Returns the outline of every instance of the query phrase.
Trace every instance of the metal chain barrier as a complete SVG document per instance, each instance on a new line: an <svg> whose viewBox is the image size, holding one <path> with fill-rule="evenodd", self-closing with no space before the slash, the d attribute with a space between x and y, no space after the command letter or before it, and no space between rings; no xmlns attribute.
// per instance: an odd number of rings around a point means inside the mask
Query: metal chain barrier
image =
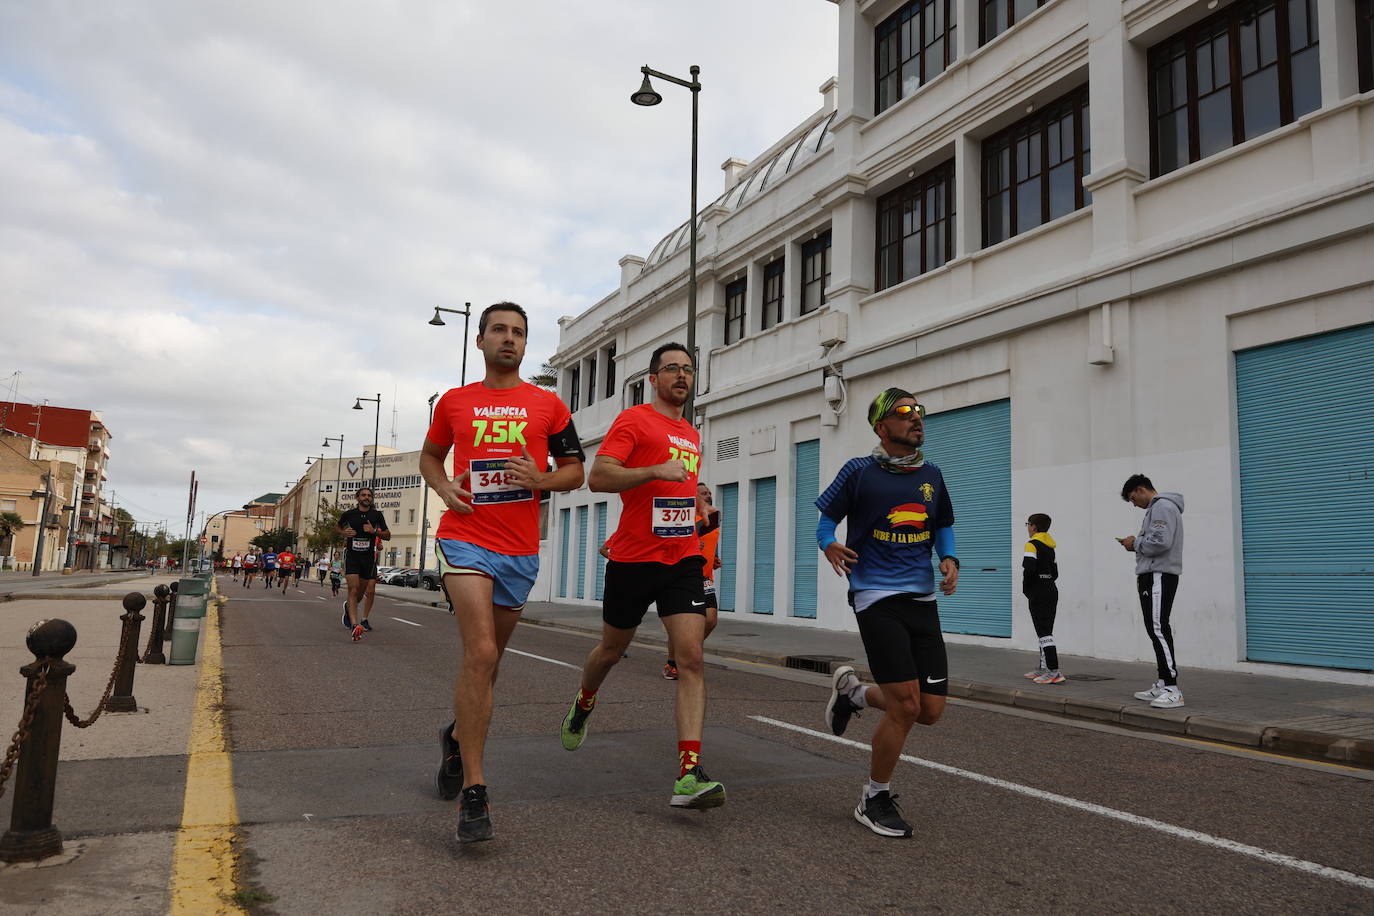
<svg viewBox="0 0 1374 916"><path fill-rule="evenodd" d="M162 641L161 636L156 626L149 626L149 637L143 655L137 659L138 663L143 664L147 664L155 648L160 650Z"/></svg>
<svg viewBox="0 0 1374 916"><path fill-rule="evenodd" d="M77 716L68 697L64 706L64 713L68 721L77 728L88 728L100 717L113 690L129 637L129 627L122 627L120 644L116 654L114 666L104 692L93 713L86 720L80 720Z"/></svg>
<svg viewBox="0 0 1374 916"><path fill-rule="evenodd" d="M32 693L22 715L0 768L0 797L3 797L7 783L22 746L29 736L29 730L40 699L47 682L49 667L46 663L34 678Z"/></svg>

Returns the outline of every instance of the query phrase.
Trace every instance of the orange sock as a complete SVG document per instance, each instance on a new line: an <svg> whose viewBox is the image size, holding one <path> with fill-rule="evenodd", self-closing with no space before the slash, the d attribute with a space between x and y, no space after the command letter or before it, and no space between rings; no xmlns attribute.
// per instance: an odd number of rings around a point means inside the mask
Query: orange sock
<svg viewBox="0 0 1374 916"><path fill-rule="evenodd" d="M597 691L585 692L585 689L580 687L576 702L579 707L584 710L589 711L593 708L595 701Z"/></svg>
<svg viewBox="0 0 1374 916"><path fill-rule="evenodd" d="M686 775L688 771L699 764L701 745L700 741L683 740L678 742L680 769L679 778Z"/></svg>

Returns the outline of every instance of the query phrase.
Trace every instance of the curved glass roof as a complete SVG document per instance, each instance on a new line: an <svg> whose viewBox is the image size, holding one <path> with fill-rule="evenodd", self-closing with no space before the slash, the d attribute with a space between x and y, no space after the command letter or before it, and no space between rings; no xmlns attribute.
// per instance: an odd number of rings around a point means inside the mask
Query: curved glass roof
<svg viewBox="0 0 1374 916"><path fill-rule="evenodd" d="M837 112L832 111L822 115L803 130L796 140L785 145L782 150L754 164L732 189L719 197L704 209L719 205L731 211L765 192L791 172L803 165L833 143L834 138L830 128ZM689 240L687 224L685 221L656 244L646 259L645 270L668 259L688 245ZM698 233L703 221L698 217Z"/></svg>

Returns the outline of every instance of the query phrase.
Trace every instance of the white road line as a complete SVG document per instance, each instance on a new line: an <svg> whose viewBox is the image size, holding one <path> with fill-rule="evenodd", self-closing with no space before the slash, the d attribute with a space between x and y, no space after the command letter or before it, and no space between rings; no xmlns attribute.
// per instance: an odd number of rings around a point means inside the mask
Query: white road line
<svg viewBox="0 0 1374 916"><path fill-rule="evenodd" d="M422 627L423 625L407 620L400 618L392 617L391 619L413 626L418 627Z"/></svg>
<svg viewBox="0 0 1374 916"><path fill-rule="evenodd" d="M566 662L549 658L518 650L507 648L506 652L544 661L553 664L574 669L581 671L581 666L574 665Z"/></svg>
<svg viewBox="0 0 1374 916"><path fill-rule="evenodd" d="M923 759L904 754L899 759L913 764L975 781L1041 800L1073 808L1254 858L1270 863L1349 884L1368 890L1374 890L1374 878L1368 877L1163 822L1142 816ZM872 750L869 745L767 717L749 716L756 721L863 750Z"/></svg>
<svg viewBox="0 0 1374 916"><path fill-rule="evenodd" d="M317 596L317 600L327 600L325 597L321 596Z"/></svg>

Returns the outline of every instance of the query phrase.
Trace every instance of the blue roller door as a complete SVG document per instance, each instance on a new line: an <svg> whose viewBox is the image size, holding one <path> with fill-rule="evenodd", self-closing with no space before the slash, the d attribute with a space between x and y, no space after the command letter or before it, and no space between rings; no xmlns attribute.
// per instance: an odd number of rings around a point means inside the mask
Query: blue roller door
<svg viewBox="0 0 1374 916"><path fill-rule="evenodd" d="M1368 538L1374 514L1374 324L1236 353L1236 374L1247 658L1253 660L1374 671L1374 551Z"/></svg>
<svg viewBox="0 0 1374 916"><path fill-rule="evenodd" d="M793 574L792 616L815 619L817 613L817 577L819 552L816 545L815 534L819 513L814 503L819 494L819 439L794 444L794 530L792 568Z"/></svg>
<svg viewBox="0 0 1374 916"><path fill-rule="evenodd" d="M595 521L595 544L598 551L596 557L594 599L599 600L604 599L605 566L607 560L598 552L607 539L607 527L608 507L606 502L596 504Z"/></svg>
<svg viewBox="0 0 1374 916"><path fill-rule="evenodd" d="M577 506L577 559L576 598L586 598L586 564L588 533L588 506Z"/></svg>
<svg viewBox="0 0 1374 916"><path fill-rule="evenodd" d="M1004 400L929 416L926 420L926 457L941 469L953 502L956 519L955 528L961 569L955 596L939 598L939 613L944 631L1000 637L1011 637L1012 565L1014 551L1019 546L1011 522L1010 438L1010 401Z"/></svg>
<svg viewBox="0 0 1374 916"><path fill-rule="evenodd" d="M750 610L755 613L772 615L774 604L776 506L776 478L771 477L751 481L751 507L753 520L752 595Z"/></svg>
<svg viewBox="0 0 1374 916"><path fill-rule="evenodd" d="M560 511L560 556L558 597L567 597L567 588L571 533L571 511L567 507Z"/></svg>
<svg viewBox="0 0 1374 916"><path fill-rule="evenodd" d="M719 490L719 504L721 508L721 533L718 544L718 553L723 567L717 571L717 598L720 611L732 611L736 609L736 576L738 552L738 529L739 487L737 483L722 485Z"/></svg>

